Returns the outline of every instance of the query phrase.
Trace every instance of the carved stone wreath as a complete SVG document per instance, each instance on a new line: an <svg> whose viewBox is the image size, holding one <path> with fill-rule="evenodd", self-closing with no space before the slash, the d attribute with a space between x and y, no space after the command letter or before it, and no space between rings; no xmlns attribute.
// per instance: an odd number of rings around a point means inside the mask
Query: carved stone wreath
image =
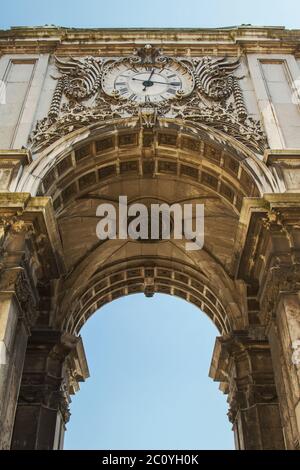
<svg viewBox="0 0 300 470"><path fill-rule="evenodd" d="M29 142L36 152L41 150L61 137L75 130L100 122L116 119L136 118L144 127L154 127L159 117L172 118L178 118L186 121L204 124L227 134L239 141L255 152L262 153L267 145L266 138L259 122L248 116L239 82L244 77L237 77L232 74L239 66L239 59L231 62L224 58L179 59L163 55L159 49L147 45L137 50L130 56L119 58L102 59L90 57L82 59L74 59L64 62L56 58L56 65L61 75L57 80L57 85L54 92L48 116L38 122L30 137ZM104 93L101 85L102 77L113 67L123 62L130 64L152 64L177 63L184 68L193 76L194 84L194 90L187 96L182 96L179 91L174 98L155 104L151 103L147 105L121 99L117 92L111 96Z"/></svg>

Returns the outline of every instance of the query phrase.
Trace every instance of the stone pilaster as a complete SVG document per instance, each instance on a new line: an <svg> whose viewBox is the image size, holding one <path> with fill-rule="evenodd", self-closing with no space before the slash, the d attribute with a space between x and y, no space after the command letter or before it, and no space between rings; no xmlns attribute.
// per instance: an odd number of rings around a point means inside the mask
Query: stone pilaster
<svg viewBox="0 0 300 470"><path fill-rule="evenodd" d="M78 389L78 382L84 380L89 375L82 345L80 338L54 330L44 329L33 331L29 339L19 397L12 441L12 449L49 450L62 449L65 426L69 419L70 415L69 409L70 395Z"/></svg>
<svg viewBox="0 0 300 470"><path fill-rule="evenodd" d="M13 423L21 378L28 336L28 331L21 319L21 314L18 303L14 296L9 294L1 293L0 298L0 397L0 449L8 449L10 445Z"/></svg>
<svg viewBox="0 0 300 470"><path fill-rule="evenodd" d="M274 268L269 279L262 298L262 309L261 314L263 319L266 323L266 329L270 343L272 354L277 359L276 363L281 366L276 368L276 381L281 400L282 417L285 436L288 448L295 449L300 449L300 371L299 367L300 321L300 264Z"/></svg>
<svg viewBox="0 0 300 470"><path fill-rule="evenodd" d="M257 286L255 299L259 305L258 318L269 341L274 368L274 375L279 403L286 449L299 449L300 445L299 403L300 395L299 367L296 359L300 336L300 306L299 301L300 281L300 196L297 192L278 195L266 195L261 199L245 201L241 215L241 224L243 235L238 243L242 241L243 246L239 263L238 276L246 281L249 286Z"/></svg>
<svg viewBox="0 0 300 470"><path fill-rule="evenodd" d="M26 251L26 237L30 228L24 222L13 219L9 221L2 219L2 249L6 251L2 256L2 267L0 275L0 388L0 448L5 449L9 448L17 399L23 366L26 347L31 324L35 321L37 302L37 293L32 282L28 270L28 259Z"/></svg>
<svg viewBox="0 0 300 470"><path fill-rule="evenodd" d="M228 395L229 410L228 416L233 425L236 448L242 450L266 450L285 449L277 394L274 380L273 367L269 345L265 339L255 338L247 332L234 332L230 335L217 338L210 371L210 376L215 380L221 382L221 390Z"/></svg>
<svg viewBox="0 0 300 470"><path fill-rule="evenodd" d="M57 275L58 269L52 246L54 240L49 223L51 224L51 202L46 198L31 198L29 194L17 193L0 193L0 200L0 449L8 449L10 445L27 343L32 327L38 320L40 305L39 285Z"/></svg>

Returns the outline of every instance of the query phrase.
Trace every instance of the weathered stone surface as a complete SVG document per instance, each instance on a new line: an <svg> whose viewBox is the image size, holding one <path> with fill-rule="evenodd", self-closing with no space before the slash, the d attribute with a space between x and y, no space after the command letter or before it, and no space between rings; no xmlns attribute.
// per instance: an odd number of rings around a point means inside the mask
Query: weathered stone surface
<svg viewBox="0 0 300 470"><path fill-rule="evenodd" d="M300 33L279 28L257 28L244 26L231 29L201 30L95 30L56 28L16 28L0 32L0 73L5 79L6 102L0 105L0 447L19 449L58 449L62 447L70 397L88 375L88 367L79 335L81 327L95 311L116 298L140 291L150 297L160 292L178 296L194 304L212 319L221 335L216 342L210 374L228 396L229 412L238 449L298 449L300 445L300 374L299 370L300 316L300 132L299 98L297 89L299 66L296 53L299 49ZM205 203L205 239L203 249L189 254L185 249L185 240L130 241L121 239L100 242L96 235L96 208L102 202L116 202L119 195L127 195L128 202L159 203ZM149 79L137 83L145 70L153 75ZM175 74L174 84L165 73L166 69ZM125 71L127 75L125 86L119 75Z"/></svg>

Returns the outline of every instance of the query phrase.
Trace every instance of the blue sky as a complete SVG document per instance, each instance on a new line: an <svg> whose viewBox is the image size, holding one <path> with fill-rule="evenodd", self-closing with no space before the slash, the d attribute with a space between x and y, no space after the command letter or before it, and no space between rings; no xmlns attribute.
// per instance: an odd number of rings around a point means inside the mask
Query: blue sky
<svg viewBox="0 0 300 470"><path fill-rule="evenodd" d="M90 319L82 331L91 374L91 378L81 386L81 391L74 397L71 409L72 413L65 440L65 449L233 449L233 433L226 415L227 411L226 397L219 391L217 383L207 377L217 330L209 318L194 306L179 298L158 294L148 299L141 293L116 300L105 306Z"/></svg>
<svg viewBox="0 0 300 470"><path fill-rule="evenodd" d="M193 306L182 300L162 295L149 299L141 295L135 295L112 302L92 317L82 330L91 376L73 400L71 408L72 415L66 435L65 449L136 449L140 448L157 449L233 449L233 436L226 415L227 410L226 399L218 389L218 385L208 378L208 371L215 338L217 331L208 318ZM1 5L0 28L5 29L11 26L26 26L52 24L73 27L221 27L244 24L261 25L281 25L290 28L300 28L300 0L253 0L246 2L239 0L211 0L207 1L195 0L113 0L53 0L49 2L38 0L12 0Z"/></svg>
<svg viewBox="0 0 300 470"><path fill-rule="evenodd" d="M252 0L247 2L239 0L152 0L148 1L134 0L53 0L49 1L33 0L12 0L8 2L2 2L0 20L0 26L7 29L12 25L36 25L53 24L62 26L85 27L206 27L229 26L242 24L265 25L283 25L289 28L299 28L300 8L300 0Z"/></svg>

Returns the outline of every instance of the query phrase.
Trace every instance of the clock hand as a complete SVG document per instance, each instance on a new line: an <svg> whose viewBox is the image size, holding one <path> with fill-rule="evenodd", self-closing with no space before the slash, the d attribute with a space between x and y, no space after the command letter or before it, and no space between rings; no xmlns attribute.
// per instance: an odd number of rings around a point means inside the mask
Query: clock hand
<svg viewBox="0 0 300 470"><path fill-rule="evenodd" d="M149 78L148 81L150 81L154 72L154 67L152 70Z"/></svg>
<svg viewBox="0 0 300 470"><path fill-rule="evenodd" d="M168 85L166 84L170 84L168 82L154 81L152 79L152 83L163 84Z"/></svg>
<svg viewBox="0 0 300 470"><path fill-rule="evenodd" d="M133 77L132 80L140 81L144 82L146 80L144 79L140 79Z"/></svg>
<svg viewBox="0 0 300 470"><path fill-rule="evenodd" d="M151 80L151 83L165 84L169 84L168 82L164 82L156 81ZM132 78L132 80L141 81L141 82L145 82L145 81L144 79Z"/></svg>
<svg viewBox="0 0 300 470"><path fill-rule="evenodd" d="M151 79L154 72L154 68L153 68L148 79L149 80L144 81L144 86L143 91L147 91L146 90L147 87L152 85L153 82L151 82Z"/></svg>

